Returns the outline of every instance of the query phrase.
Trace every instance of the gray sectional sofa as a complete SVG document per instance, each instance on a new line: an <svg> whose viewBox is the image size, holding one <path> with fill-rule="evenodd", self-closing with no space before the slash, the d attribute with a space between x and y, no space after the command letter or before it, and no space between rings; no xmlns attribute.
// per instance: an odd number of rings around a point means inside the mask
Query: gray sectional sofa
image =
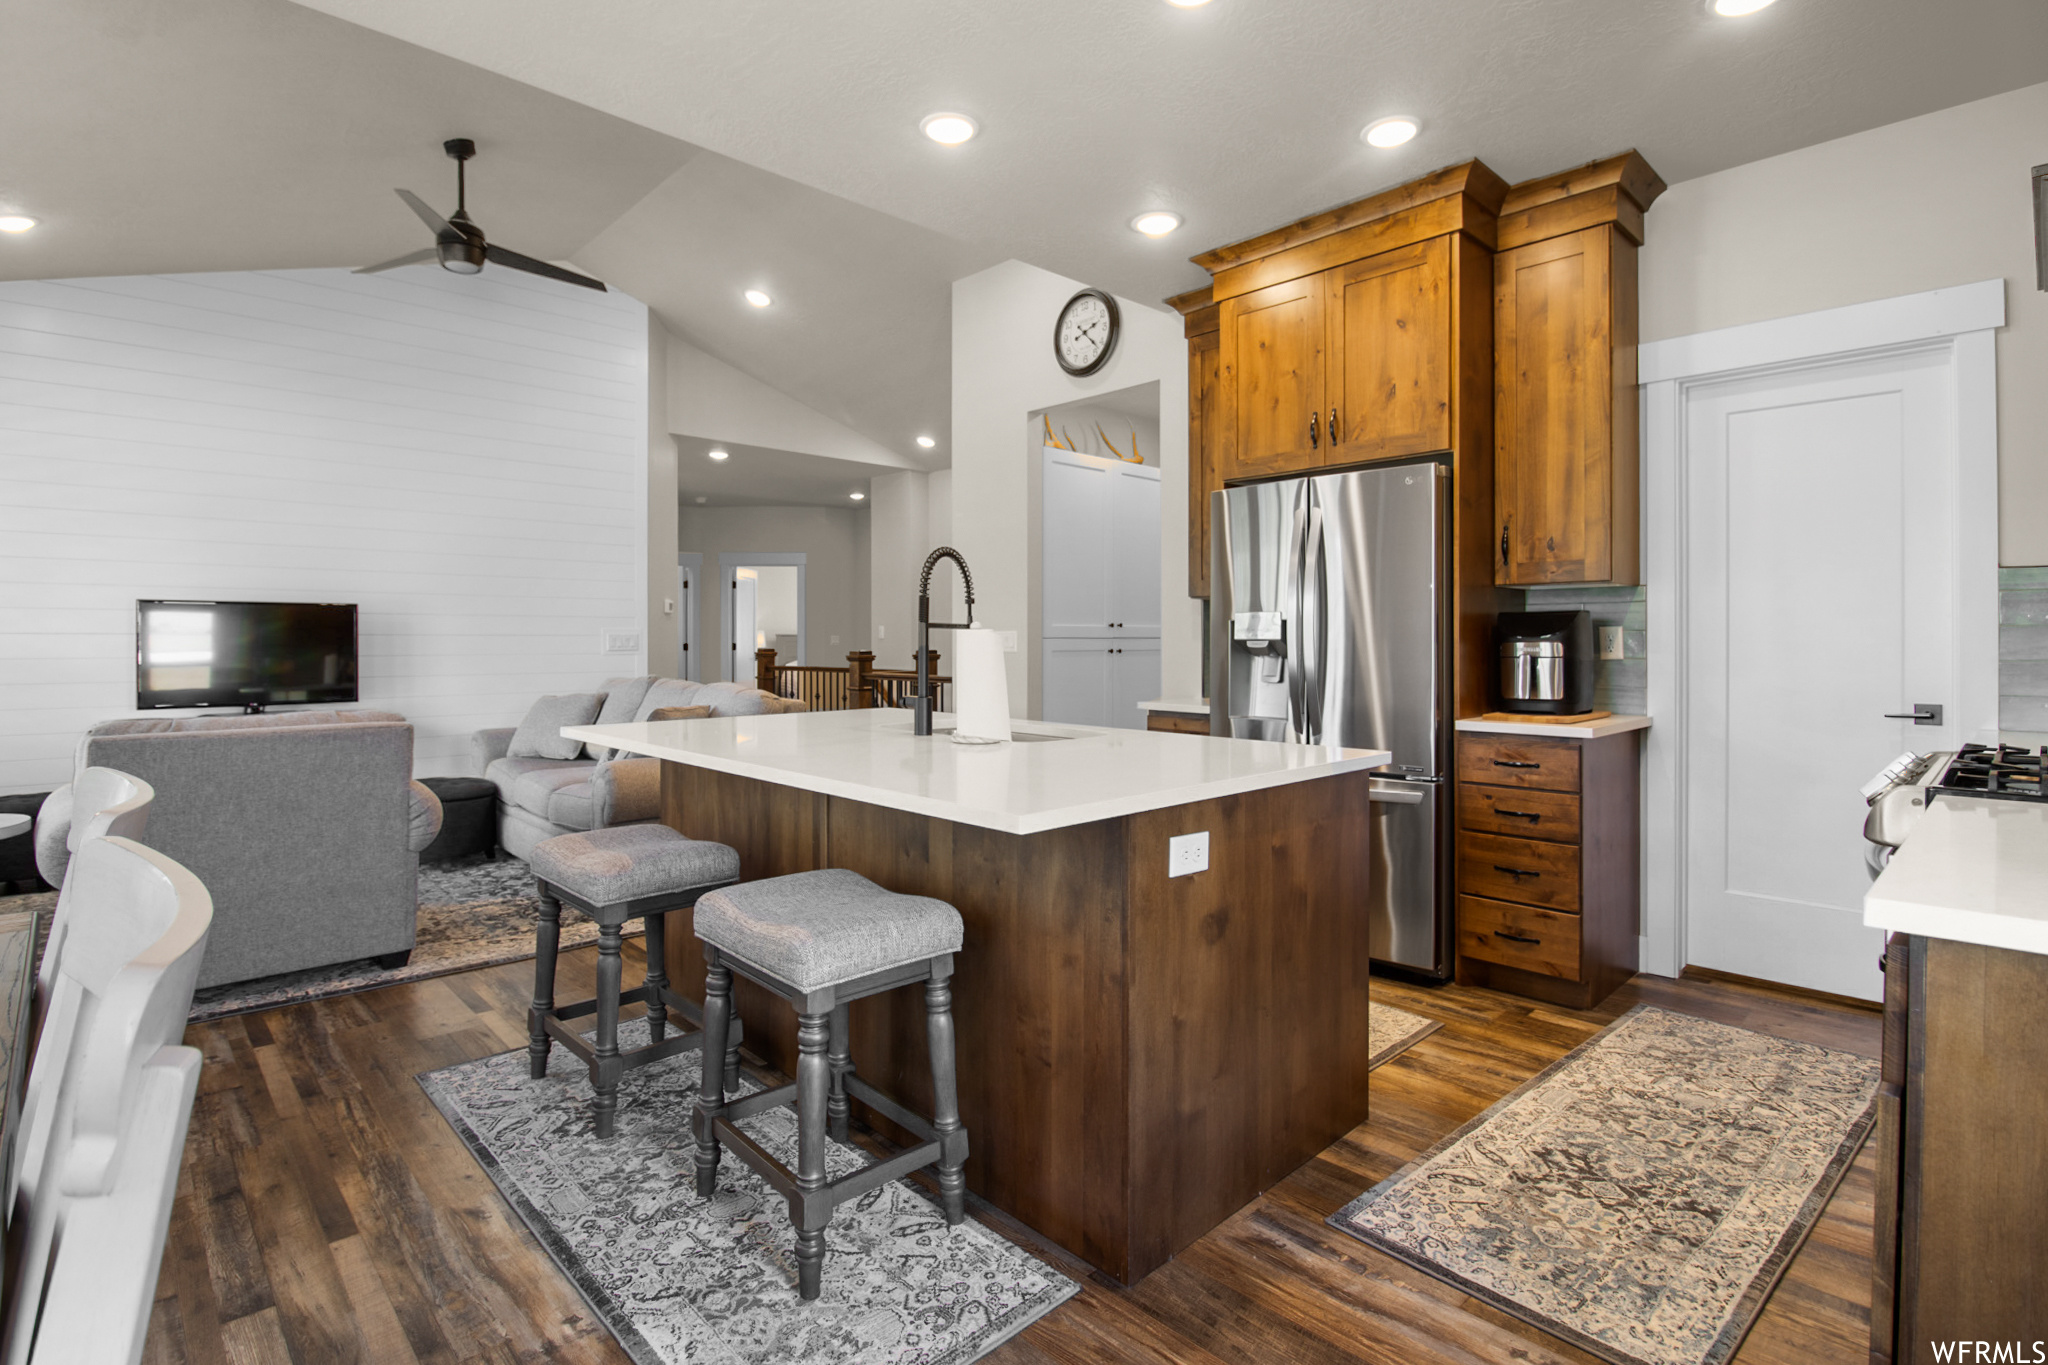
<svg viewBox="0 0 2048 1365"><path fill-rule="evenodd" d="M499 844L510 854L525 860L540 841L560 834L652 821L659 815L659 761L647 758L613 756L612 750L587 747L573 759L509 754L518 726L474 731L471 742L479 772L496 786L499 799ZM806 710L804 704L739 683L701 683L645 676L609 679L596 690L605 698L593 724L643 721L657 708L702 706L713 716L748 716Z"/></svg>
<svg viewBox="0 0 2048 1365"><path fill-rule="evenodd" d="M376 956L396 966L415 945L418 854L440 829L440 802L412 777L413 729L400 715L371 711L307 711L264 715L114 720L95 725L80 742L75 768L109 767L147 782L156 793L144 842L192 870L213 896L214 922L197 985L203 987ZM39 856L60 878L64 872L54 853L69 831L69 788L52 794L35 829Z"/></svg>

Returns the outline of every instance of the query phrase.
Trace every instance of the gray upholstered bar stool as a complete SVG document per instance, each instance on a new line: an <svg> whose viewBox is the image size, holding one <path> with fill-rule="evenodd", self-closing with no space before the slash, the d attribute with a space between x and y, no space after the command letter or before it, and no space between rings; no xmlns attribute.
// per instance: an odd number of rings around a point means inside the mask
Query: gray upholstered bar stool
<svg viewBox="0 0 2048 1365"><path fill-rule="evenodd" d="M696 1117L696 1185L701 1198L714 1194L722 1142L788 1200L796 1231L800 1296L809 1301L819 1293L827 1227L837 1206L935 1161L945 1221L962 1222L968 1135L959 1122L950 985L953 955L963 944L959 911L942 900L890 892L852 871L833 869L783 876L710 891L698 899L694 919L709 964L703 1018L705 1068ZM847 1035L847 1007L852 1000L923 982L935 1112L929 1123L855 1076ZM773 991L794 1005L799 1015L797 1072L794 1084L727 1101L715 1060L731 1025L730 992L733 971ZM825 1135L845 1141L851 1095L923 1139L916 1147L834 1181L826 1181ZM737 1126L740 1119L786 1103L796 1108L799 1136L797 1169L793 1174Z"/></svg>
<svg viewBox="0 0 2048 1365"><path fill-rule="evenodd" d="M544 1077L552 1041L558 1041L588 1066L593 1092L596 1136L612 1137L622 1072L689 1049L700 1041L696 1031L666 1039L666 1009L673 1009L699 1028L703 1017L697 1005L670 990L665 967L665 912L693 908L701 894L736 881L740 868L738 853L725 844L690 839L660 824L638 824L556 836L536 845L529 861L538 886L540 913L536 937L535 990L529 1013L530 1076ZM596 999L562 1006L554 1003L554 982L559 944L560 903L565 901L589 915L600 926ZM647 964L643 986L628 992L621 989L621 939L625 925L640 917L645 919ZM617 1045L620 1007L638 1001L647 1005L651 1044L622 1055ZM718 1051L728 1084L736 1086L740 1031L722 1028ZM595 1013L597 1026L595 1048L565 1022Z"/></svg>

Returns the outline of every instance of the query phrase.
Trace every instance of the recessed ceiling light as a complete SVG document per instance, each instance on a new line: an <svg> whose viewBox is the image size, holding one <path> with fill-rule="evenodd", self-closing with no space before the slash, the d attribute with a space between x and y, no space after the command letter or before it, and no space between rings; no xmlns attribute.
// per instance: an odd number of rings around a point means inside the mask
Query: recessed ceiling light
<svg viewBox="0 0 2048 1365"><path fill-rule="evenodd" d="M1139 215L1131 221L1132 228L1149 237L1159 237L1167 234L1178 228L1182 221L1179 215L1166 211L1153 211Z"/></svg>
<svg viewBox="0 0 2048 1365"><path fill-rule="evenodd" d="M963 114L942 112L926 116L920 123L920 128L928 138L945 145L957 145L972 139L978 133L978 124L971 118Z"/></svg>
<svg viewBox="0 0 2048 1365"><path fill-rule="evenodd" d="M1710 7L1715 14L1725 17L1740 17L1755 13L1769 6L1775 0L1713 0Z"/></svg>
<svg viewBox="0 0 2048 1365"><path fill-rule="evenodd" d="M1374 121L1361 131L1360 138L1370 145L1381 148L1392 148L1406 143L1414 138L1419 131L1419 124L1415 119L1405 116L1393 116Z"/></svg>
<svg viewBox="0 0 2048 1365"><path fill-rule="evenodd" d="M763 291L758 289L749 289L743 292L745 300L751 305L757 308L765 308L772 303L771 297Z"/></svg>
<svg viewBox="0 0 2048 1365"><path fill-rule="evenodd" d="M704 496L698 496L693 500L696 504L701 505L707 503L707 498Z"/></svg>
<svg viewBox="0 0 2048 1365"><path fill-rule="evenodd" d="M1168 0L1168 3L1178 7L1189 8L1198 7L1209 2L1209 0Z"/></svg>
<svg viewBox="0 0 2048 1365"><path fill-rule="evenodd" d="M28 231L38 224L35 218L23 215L0 215L0 232L21 233Z"/></svg>
<svg viewBox="0 0 2048 1365"><path fill-rule="evenodd" d="M936 440L932 437L928 435L920 435L915 438L918 445L923 448L928 449L934 448L936 444Z"/></svg>
<svg viewBox="0 0 2048 1365"><path fill-rule="evenodd" d="M708 458L714 461L723 461L729 459L729 452L721 448L714 448L707 451Z"/></svg>
<svg viewBox="0 0 2048 1365"><path fill-rule="evenodd" d="M860 501L864 500L866 495L862 492L853 492L849 494L850 499L854 501Z"/></svg>

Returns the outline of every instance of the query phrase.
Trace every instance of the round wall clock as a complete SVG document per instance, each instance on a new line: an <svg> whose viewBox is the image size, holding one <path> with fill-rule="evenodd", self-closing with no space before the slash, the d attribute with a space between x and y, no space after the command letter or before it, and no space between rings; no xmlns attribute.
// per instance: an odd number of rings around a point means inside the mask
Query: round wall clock
<svg viewBox="0 0 2048 1365"><path fill-rule="evenodd" d="M1112 296L1098 289L1085 289L1076 293L1062 308L1055 325L1054 342L1055 357L1069 375L1082 376L1093 374L1105 364L1114 350L1120 331L1120 316L1117 303Z"/></svg>

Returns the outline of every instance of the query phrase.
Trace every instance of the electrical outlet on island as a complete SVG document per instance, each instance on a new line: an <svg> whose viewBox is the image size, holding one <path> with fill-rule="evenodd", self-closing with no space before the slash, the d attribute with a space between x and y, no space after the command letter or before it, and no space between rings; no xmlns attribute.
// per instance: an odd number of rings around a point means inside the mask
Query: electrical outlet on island
<svg viewBox="0 0 2048 1365"><path fill-rule="evenodd" d="M1169 878L1178 877L1207 871L1209 866L1209 832L1203 832L1171 837L1169 841Z"/></svg>

